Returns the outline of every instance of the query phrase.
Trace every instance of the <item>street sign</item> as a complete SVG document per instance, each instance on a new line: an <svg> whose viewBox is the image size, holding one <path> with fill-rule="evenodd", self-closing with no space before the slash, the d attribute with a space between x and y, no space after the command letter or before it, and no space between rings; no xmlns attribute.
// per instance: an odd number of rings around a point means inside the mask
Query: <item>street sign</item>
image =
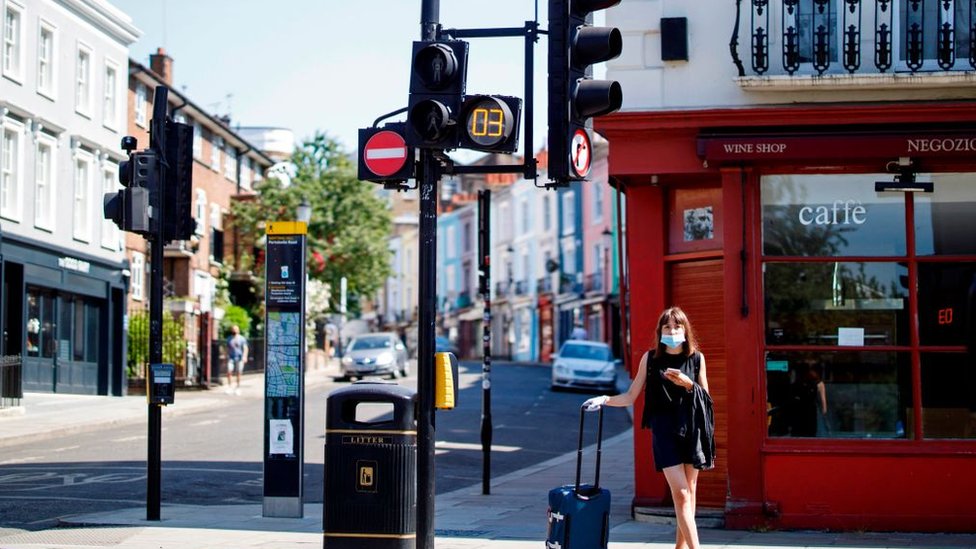
<svg viewBox="0 0 976 549"><path fill-rule="evenodd" d="M585 129L577 129L572 138L570 150L570 163L576 177L585 178L588 174L590 170L591 160L591 145L589 136Z"/></svg>
<svg viewBox="0 0 976 549"><path fill-rule="evenodd" d="M363 161L368 169L377 176L386 177L395 174L403 168L407 161L407 146L403 137L397 133L386 129L373 135L366 143L363 149Z"/></svg>

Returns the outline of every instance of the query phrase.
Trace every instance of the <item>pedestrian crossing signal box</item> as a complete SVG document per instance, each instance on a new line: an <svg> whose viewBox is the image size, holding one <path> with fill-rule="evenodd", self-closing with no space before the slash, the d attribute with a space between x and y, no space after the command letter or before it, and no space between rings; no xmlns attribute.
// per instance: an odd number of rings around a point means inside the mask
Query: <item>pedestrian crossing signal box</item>
<svg viewBox="0 0 976 549"><path fill-rule="evenodd" d="M151 364L147 396L150 404L165 405L174 403L175 387L175 368L173 364Z"/></svg>

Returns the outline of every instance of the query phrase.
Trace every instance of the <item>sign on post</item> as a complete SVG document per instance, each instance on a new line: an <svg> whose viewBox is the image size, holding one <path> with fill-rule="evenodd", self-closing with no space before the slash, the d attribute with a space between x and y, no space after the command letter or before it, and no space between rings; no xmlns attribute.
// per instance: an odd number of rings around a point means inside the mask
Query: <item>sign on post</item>
<svg viewBox="0 0 976 549"><path fill-rule="evenodd" d="M264 480L263 517L303 518L303 435L305 319L304 302L306 226L305 222L269 222L267 226L265 302L266 307L265 328L266 339L265 352Z"/></svg>

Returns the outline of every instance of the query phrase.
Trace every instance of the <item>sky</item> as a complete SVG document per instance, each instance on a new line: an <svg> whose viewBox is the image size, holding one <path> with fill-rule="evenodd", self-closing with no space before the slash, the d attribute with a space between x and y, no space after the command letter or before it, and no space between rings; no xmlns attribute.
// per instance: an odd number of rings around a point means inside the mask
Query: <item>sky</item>
<svg viewBox="0 0 976 549"><path fill-rule="evenodd" d="M357 150L358 129L370 126L377 117L407 106L412 42L420 39L421 0L154 0L108 0L130 16L143 35L130 47L129 56L148 67L150 54L162 46L173 59L174 87L212 114L230 114L233 126L271 126L291 129L299 141L321 131L341 141L349 153ZM470 38L467 91L524 97L524 38ZM536 0L440 0L440 21L443 27L459 29L517 27L536 18ZM546 133L546 67L547 41L544 36L536 43L534 88L536 113L534 126L536 150L544 144ZM547 0L538 0L540 29L547 28Z"/></svg>

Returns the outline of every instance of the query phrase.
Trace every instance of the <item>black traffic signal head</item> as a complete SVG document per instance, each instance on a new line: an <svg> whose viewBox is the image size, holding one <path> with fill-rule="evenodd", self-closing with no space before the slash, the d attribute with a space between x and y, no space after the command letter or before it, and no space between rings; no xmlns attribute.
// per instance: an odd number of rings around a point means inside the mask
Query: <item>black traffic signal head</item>
<svg viewBox="0 0 976 549"><path fill-rule="evenodd" d="M162 236L163 243L175 240L185 240L192 237L196 228L196 222L192 214L192 177L193 155L192 151L193 133L192 126L167 119L165 123L166 144L165 151L167 167L163 191Z"/></svg>
<svg viewBox="0 0 976 549"><path fill-rule="evenodd" d="M518 149L519 126L522 107L522 100L516 97L481 95L473 95L465 98L460 111L459 147L490 152L512 153Z"/></svg>
<svg viewBox="0 0 976 549"><path fill-rule="evenodd" d="M548 58L549 116L549 178L559 184L582 179L588 174L590 162L590 118L611 113L619 109L622 104L622 88L616 81L592 80L592 65L618 57L622 50L622 35L616 27L591 27L592 13L618 4L620 0L549 0L549 54Z"/></svg>
<svg viewBox="0 0 976 549"><path fill-rule="evenodd" d="M457 127L462 98L465 92L468 44L462 41L422 41L413 43L413 48L407 128L407 144L413 147L435 149L452 149L457 147L458 141Z"/></svg>
<svg viewBox="0 0 976 549"><path fill-rule="evenodd" d="M152 150L129 154L129 160L121 162L119 168L119 179L124 188L116 193L104 194L103 209L104 217L113 221L121 230L149 236L154 228L152 224L158 216L152 214L151 206L155 205L152 199L153 194L158 192L159 173L158 158Z"/></svg>

